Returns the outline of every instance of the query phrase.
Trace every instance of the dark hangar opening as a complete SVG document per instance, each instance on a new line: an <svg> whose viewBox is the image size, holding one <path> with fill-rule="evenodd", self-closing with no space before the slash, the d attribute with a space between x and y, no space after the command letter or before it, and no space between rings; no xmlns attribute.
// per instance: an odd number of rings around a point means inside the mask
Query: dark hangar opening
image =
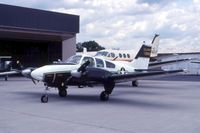
<svg viewBox="0 0 200 133"><path fill-rule="evenodd" d="M19 60L23 65L23 66L28 67L33 66L37 67L41 66L45 64L49 64L59 59L62 59L62 42L50 41L44 41L26 40L14 40L10 39L4 40L6 39L0 39L0 50L1 56L12 56L12 60L15 61Z"/></svg>

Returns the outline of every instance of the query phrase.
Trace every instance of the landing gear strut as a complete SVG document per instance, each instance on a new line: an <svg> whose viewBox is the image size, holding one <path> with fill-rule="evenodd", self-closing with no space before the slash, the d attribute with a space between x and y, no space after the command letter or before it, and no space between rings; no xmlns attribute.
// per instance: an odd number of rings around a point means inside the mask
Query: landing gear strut
<svg viewBox="0 0 200 133"><path fill-rule="evenodd" d="M43 103L47 103L48 101L48 95L47 91L49 90L47 85L45 89L45 93L41 98L41 102Z"/></svg>
<svg viewBox="0 0 200 133"><path fill-rule="evenodd" d="M109 100L109 96L112 92L115 85L114 81L109 81L104 83L104 87L105 91L102 91L100 95L100 100L103 101L108 101Z"/></svg>

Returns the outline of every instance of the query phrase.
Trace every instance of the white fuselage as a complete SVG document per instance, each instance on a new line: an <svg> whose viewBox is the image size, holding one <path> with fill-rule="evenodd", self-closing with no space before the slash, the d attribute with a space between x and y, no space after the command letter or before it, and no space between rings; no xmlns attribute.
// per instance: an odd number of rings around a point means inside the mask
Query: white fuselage
<svg viewBox="0 0 200 133"><path fill-rule="evenodd" d="M70 73L70 72L78 69L85 61L89 60L90 62L89 66L92 67L96 67L100 68L116 73L126 73L133 72L135 71L134 67L129 65L128 63L113 61L106 60L102 58L87 56L89 55L76 55L73 57L78 56L80 56L80 60L78 62L76 59L76 63L78 64L62 63L54 64L50 65L46 65L38 68L31 72L31 77L36 80L41 81L43 81L43 78L44 74L51 73L59 73L66 72Z"/></svg>

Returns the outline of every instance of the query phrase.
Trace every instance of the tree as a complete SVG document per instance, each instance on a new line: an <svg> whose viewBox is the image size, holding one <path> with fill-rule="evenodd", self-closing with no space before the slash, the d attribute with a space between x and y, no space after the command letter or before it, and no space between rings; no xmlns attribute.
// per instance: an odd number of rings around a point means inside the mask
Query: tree
<svg viewBox="0 0 200 133"><path fill-rule="evenodd" d="M81 43L80 42L76 44L77 52L82 52L84 47L85 49L86 47L87 51L97 51L105 49L104 47L100 46L97 42L93 41L90 41Z"/></svg>

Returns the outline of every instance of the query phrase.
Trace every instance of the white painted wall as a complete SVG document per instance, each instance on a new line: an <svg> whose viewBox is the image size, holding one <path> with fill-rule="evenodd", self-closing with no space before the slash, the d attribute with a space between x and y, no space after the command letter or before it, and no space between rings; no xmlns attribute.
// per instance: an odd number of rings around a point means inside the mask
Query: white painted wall
<svg viewBox="0 0 200 133"><path fill-rule="evenodd" d="M76 36L74 36L74 37L63 41L62 44L62 59L63 61L70 57L71 56L76 54Z"/></svg>

